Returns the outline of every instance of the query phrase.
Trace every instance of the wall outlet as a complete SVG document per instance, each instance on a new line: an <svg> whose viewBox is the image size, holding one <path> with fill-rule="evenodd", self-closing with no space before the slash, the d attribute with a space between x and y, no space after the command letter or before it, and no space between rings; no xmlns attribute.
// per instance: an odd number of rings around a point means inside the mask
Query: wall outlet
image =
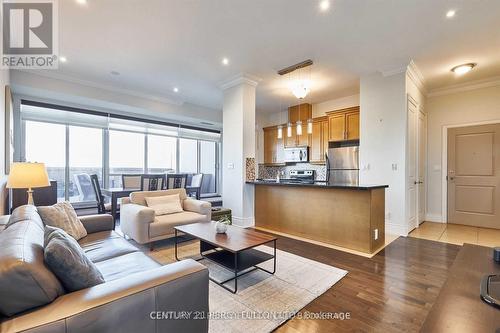
<svg viewBox="0 0 500 333"><path fill-rule="evenodd" d="M389 212L387 212L385 218L386 220L390 220L391 218L391 213Z"/></svg>
<svg viewBox="0 0 500 333"><path fill-rule="evenodd" d="M379 235L378 234L378 229L374 229L374 240L378 240Z"/></svg>
<svg viewBox="0 0 500 333"><path fill-rule="evenodd" d="M234 169L234 163L228 163L227 166L228 169Z"/></svg>
<svg viewBox="0 0 500 333"><path fill-rule="evenodd" d="M392 165L392 169L393 171L397 171L398 167L397 163L393 163Z"/></svg>

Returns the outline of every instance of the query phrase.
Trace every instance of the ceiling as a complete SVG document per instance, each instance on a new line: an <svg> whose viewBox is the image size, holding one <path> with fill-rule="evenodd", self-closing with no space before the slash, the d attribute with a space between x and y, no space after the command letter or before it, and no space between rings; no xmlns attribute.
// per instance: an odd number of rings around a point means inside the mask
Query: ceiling
<svg viewBox="0 0 500 333"><path fill-rule="evenodd" d="M275 71L306 59L312 59L312 90L306 101L314 103L354 94L359 91L359 76L379 71L390 72L404 67L412 58L424 76L428 90L500 75L500 0L471 1L433 0L331 0L331 8L326 12L319 11L319 0L87 0L87 5L80 5L74 0L59 1L60 54L69 60L60 66L58 74L114 87L200 105L220 110L222 103L221 83L241 73L249 73L262 79L257 90L257 110L270 112L297 102L286 88L286 82ZM449 71L451 67L464 62L477 62L478 66L471 72L459 78ZM449 9L456 9L456 16L450 20L444 16ZM220 63L223 57L229 58L229 65L225 66ZM178 87L179 93L173 93L173 87ZM117 71L121 75L112 75L110 71Z"/></svg>

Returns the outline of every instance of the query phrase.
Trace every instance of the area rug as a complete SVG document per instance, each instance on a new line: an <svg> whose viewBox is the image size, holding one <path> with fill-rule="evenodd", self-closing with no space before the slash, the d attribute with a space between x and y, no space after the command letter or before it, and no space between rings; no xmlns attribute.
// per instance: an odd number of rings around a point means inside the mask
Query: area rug
<svg viewBox="0 0 500 333"><path fill-rule="evenodd" d="M274 275L258 270L249 273L238 279L238 294L233 294L210 281L209 298L210 314L209 331L213 333L234 332L270 332L276 328L316 298L325 292L346 275L347 271L298 256L281 250L277 250L277 267ZM152 253L145 247L143 251L164 265L174 261L173 246L170 241L162 241ZM211 276L219 281L232 276L232 273L207 260L202 260L201 263L208 267ZM198 241L189 241L182 244L179 249L179 257L192 256L198 253ZM266 269L272 271L272 261L259 265ZM261 246L258 249L272 254L272 248L265 246ZM233 288L232 281L226 285Z"/></svg>

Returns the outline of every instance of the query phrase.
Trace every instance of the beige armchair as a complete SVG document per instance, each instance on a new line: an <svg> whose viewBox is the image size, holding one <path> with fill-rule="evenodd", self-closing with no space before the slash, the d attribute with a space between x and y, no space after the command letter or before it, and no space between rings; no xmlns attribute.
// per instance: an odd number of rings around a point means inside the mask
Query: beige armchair
<svg viewBox="0 0 500 333"><path fill-rule="evenodd" d="M120 225L123 233L137 242L141 244L149 243L152 250L153 242L159 240L168 238L174 236L174 227L181 225L199 222L209 222L211 219L211 203L204 201L197 200L187 197L185 188L167 190L135 192L131 193L129 197L122 199L121 208ZM154 210L147 207L145 198L159 196L171 195L179 193L182 207L184 211L178 213L156 216Z"/></svg>

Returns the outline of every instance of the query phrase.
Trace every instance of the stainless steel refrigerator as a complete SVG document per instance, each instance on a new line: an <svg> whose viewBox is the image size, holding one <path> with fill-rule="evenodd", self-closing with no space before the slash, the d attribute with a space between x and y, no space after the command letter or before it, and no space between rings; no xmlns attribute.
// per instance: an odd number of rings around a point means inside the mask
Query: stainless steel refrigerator
<svg viewBox="0 0 500 333"><path fill-rule="evenodd" d="M359 141L353 141L351 142L332 142L329 146L327 160L327 181L330 183L334 183L354 185L359 185Z"/></svg>

